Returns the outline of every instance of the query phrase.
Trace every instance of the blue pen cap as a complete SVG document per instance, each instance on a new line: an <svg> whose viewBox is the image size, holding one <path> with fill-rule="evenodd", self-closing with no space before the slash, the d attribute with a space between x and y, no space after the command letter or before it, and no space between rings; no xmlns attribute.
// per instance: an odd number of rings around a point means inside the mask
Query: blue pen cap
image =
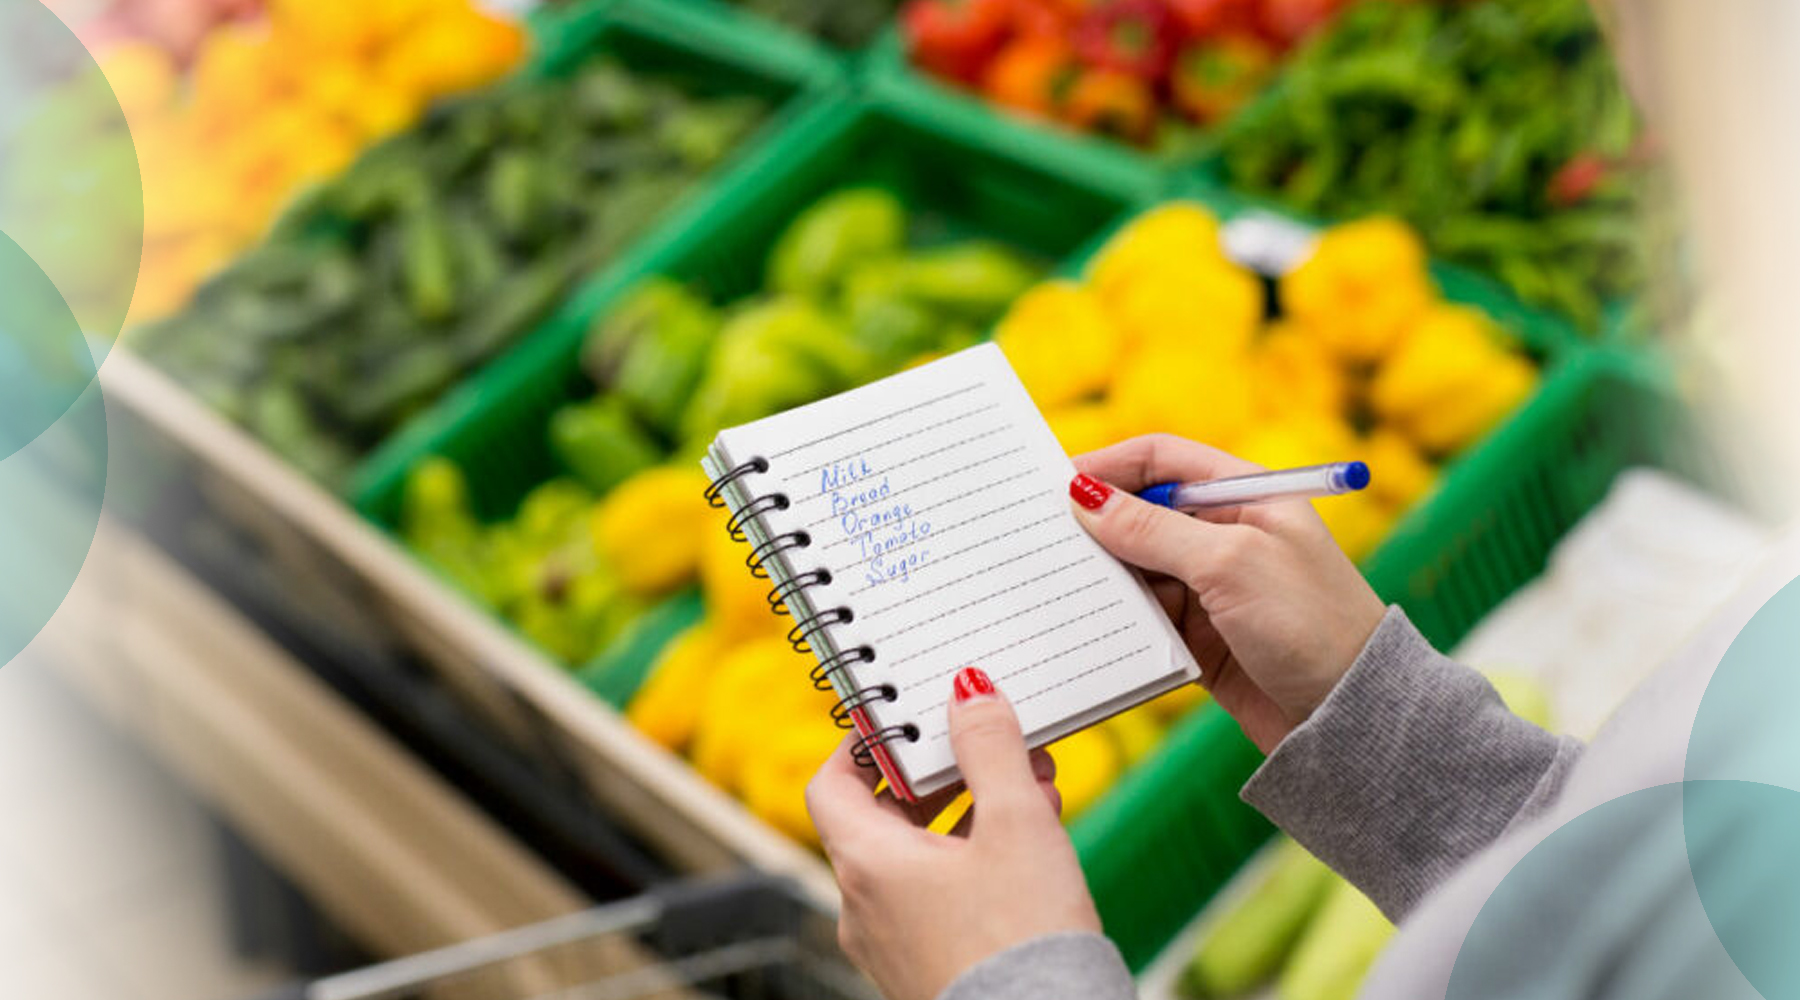
<svg viewBox="0 0 1800 1000"><path fill-rule="evenodd" d="M1370 470L1366 463L1360 460L1341 464L1336 471L1339 489L1345 492L1362 490L1368 486L1371 480Z"/></svg>
<svg viewBox="0 0 1800 1000"><path fill-rule="evenodd" d="M1166 507L1173 507L1175 491L1181 484L1177 482L1168 482L1153 485L1138 492L1139 497L1153 504Z"/></svg>

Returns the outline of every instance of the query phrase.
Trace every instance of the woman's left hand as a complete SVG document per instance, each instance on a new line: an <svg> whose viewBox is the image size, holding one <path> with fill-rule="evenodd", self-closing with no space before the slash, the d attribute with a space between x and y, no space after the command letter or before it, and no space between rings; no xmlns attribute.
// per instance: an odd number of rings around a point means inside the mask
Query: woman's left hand
<svg viewBox="0 0 1800 1000"><path fill-rule="evenodd" d="M807 790L807 804L844 894L838 937L848 956L868 973L889 1000L933 1000L963 972L988 957L1042 935L1065 931L1100 931L1100 924L1072 845L1059 820L1060 800L1053 786L1053 765L1042 751L1028 754L1013 707L980 670L970 667L957 675L948 723L953 749L974 805L950 836L934 835L921 825L948 797L910 808L875 790L878 774L853 763L848 738L814 777Z"/></svg>

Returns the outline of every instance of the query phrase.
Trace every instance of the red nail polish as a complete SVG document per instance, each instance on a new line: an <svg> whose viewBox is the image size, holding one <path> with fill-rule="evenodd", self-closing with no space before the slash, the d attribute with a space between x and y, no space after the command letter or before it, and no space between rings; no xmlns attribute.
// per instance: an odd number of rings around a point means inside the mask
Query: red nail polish
<svg viewBox="0 0 1800 1000"><path fill-rule="evenodd" d="M1069 491L1072 498L1085 509L1096 510L1105 504L1113 492L1113 488L1101 481L1079 472L1070 482Z"/></svg>
<svg viewBox="0 0 1800 1000"><path fill-rule="evenodd" d="M969 666L958 672L954 678L953 687L955 700L960 703L976 696L995 694L995 688L990 678L984 671L977 667Z"/></svg>

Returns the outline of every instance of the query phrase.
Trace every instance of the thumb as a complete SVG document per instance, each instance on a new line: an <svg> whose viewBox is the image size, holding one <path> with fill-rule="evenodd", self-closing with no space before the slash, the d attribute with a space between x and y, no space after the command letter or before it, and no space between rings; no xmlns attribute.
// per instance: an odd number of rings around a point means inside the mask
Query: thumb
<svg viewBox="0 0 1800 1000"><path fill-rule="evenodd" d="M1012 706L980 668L971 666L957 673L954 683L954 696L949 711L949 733L955 757L983 823L1004 824L1041 813L1054 818L1044 795L1040 790L1019 723Z"/></svg>
<svg viewBox="0 0 1800 1000"><path fill-rule="evenodd" d="M1114 556L1130 564L1178 579L1197 591L1215 568L1226 561L1224 550L1240 533L1254 529L1202 520L1144 500L1080 472L1071 481L1069 488L1077 518L1090 535Z"/></svg>

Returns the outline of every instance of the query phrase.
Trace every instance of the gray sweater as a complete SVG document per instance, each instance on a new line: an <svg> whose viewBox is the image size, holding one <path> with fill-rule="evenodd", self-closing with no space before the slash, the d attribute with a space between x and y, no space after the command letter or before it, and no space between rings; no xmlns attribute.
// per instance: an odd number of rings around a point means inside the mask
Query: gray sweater
<svg viewBox="0 0 1800 1000"><path fill-rule="evenodd" d="M1680 847L1680 796L1635 796L1636 810L1570 828L1557 845L1563 852L1508 894L1494 892L1516 862L1554 830L1598 804L1681 777L1681 755L1710 669L1665 670L1636 694L1585 752L1577 740L1551 734L1512 715L1483 677L1434 651L1398 608L1392 608L1326 703L1275 749L1242 790L1242 797L1371 897L1401 928L1359 995L1370 998L1467 1000L1753 996L1708 930ZM971 968L939 1000L1132 1000L1136 989L1116 949L1099 935L1062 934L1029 941ZM1676 664L1712 664L1760 600L1727 615Z"/></svg>

